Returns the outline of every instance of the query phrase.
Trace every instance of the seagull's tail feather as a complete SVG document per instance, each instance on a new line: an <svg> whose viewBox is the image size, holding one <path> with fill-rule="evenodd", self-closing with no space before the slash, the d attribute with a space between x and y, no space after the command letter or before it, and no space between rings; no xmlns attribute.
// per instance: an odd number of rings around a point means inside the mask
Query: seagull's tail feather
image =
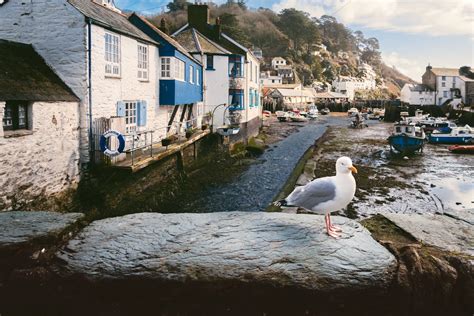
<svg viewBox="0 0 474 316"><path fill-rule="evenodd" d="M286 199L284 199L277 201L273 202L273 206L274 205L278 207L283 206L288 206L288 201L287 203Z"/></svg>

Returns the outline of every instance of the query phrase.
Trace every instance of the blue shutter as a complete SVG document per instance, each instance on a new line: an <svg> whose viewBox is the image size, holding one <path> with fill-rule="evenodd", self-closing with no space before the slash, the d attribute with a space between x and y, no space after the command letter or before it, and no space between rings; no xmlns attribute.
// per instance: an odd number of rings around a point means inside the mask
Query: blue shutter
<svg viewBox="0 0 474 316"><path fill-rule="evenodd" d="M138 101L137 105L138 111L137 116L137 125L140 126L146 126L147 120L147 104L145 100L140 100L142 101Z"/></svg>
<svg viewBox="0 0 474 316"><path fill-rule="evenodd" d="M117 114L115 114L119 117L124 117L125 115L125 102L121 101L118 101L116 106L117 110Z"/></svg>

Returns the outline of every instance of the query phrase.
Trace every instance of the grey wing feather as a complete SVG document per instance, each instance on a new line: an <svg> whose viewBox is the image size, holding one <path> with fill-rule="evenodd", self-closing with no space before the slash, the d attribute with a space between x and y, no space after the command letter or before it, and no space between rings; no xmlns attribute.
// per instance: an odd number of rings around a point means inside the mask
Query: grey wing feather
<svg viewBox="0 0 474 316"><path fill-rule="evenodd" d="M311 182L304 186L297 187L286 199L287 203L291 205L298 206L311 210L315 207L323 203L334 199L336 194L336 188L333 182L330 178L320 178Z"/></svg>

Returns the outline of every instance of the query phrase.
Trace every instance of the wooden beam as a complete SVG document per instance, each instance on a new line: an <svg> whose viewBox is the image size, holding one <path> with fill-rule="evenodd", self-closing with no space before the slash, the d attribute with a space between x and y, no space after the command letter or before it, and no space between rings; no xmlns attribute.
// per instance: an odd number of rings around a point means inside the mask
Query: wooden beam
<svg viewBox="0 0 474 316"><path fill-rule="evenodd" d="M172 115L168 123L167 132L169 132L171 128L171 126L173 122L178 110L180 106L178 105L176 105L173 110Z"/></svg>

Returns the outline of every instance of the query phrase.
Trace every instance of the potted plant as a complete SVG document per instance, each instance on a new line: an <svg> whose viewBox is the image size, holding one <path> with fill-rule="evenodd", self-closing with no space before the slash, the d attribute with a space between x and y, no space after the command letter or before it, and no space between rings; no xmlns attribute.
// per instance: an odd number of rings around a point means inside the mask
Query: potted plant
<svg viewBox="0 0 474 316"><path fill-rule="evenodd" d="M167 137L162 139L161 141L162 145L163 146L167 147L168 146L177 140L177 139L176 135L171 135Z"/></svg>
<svg viewBox="0 0 474 316"><path fill-rule="evenodd" d="M191 138L191 137L195 132L194 128L190 127L191 128L187 128L186 131L185 135L187 139Z"/></svg>

